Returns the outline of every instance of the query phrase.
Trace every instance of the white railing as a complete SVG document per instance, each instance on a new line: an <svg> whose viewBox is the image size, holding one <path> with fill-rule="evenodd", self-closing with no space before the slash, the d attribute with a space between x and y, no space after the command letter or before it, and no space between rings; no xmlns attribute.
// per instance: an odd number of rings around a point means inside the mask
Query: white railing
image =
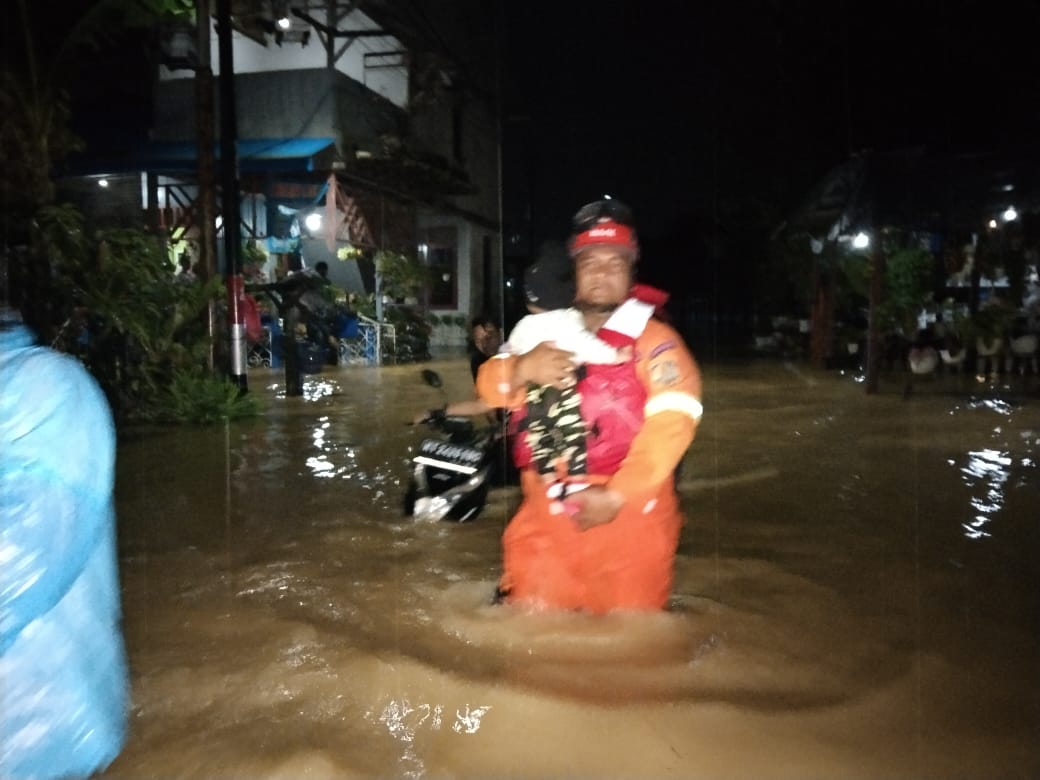
<svg viewBox="0 0 1040 780"><path fill-rule="evenodd" d="M385 355L396 356L396 327L386 322L381 325L374 319L358 314L358 337L351 339L340 339L339 344L340 361L342 365L381 365Z"/></svg>

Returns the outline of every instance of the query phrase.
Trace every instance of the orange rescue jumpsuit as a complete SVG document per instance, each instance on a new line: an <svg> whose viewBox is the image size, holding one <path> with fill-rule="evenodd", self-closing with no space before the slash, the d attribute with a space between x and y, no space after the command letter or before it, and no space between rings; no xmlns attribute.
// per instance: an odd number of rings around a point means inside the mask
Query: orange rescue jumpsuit
<svg viewBox="0 0 1040 780"><path fill-rule="evenodd" d="M588 482L605 485L625 496L624 506L611 522L582 531L566 514L552 512L544 483L532 466L521 470L522 503L503 535L503 573L499 587L510 603L536 608L582 609L599 615L616 609L658 610L665 607L671 591L674 557L683 520L674 486L674 469L693 439L700 420L702 379L698 364L673 327L651 318L635 340L635 371L646 392L643 423L629 443L627 454L613 473L589 475ZM525 390L511 390L515 356L500 355L485 362L478 373L477 392L491 406L520 409Z"/></svg>

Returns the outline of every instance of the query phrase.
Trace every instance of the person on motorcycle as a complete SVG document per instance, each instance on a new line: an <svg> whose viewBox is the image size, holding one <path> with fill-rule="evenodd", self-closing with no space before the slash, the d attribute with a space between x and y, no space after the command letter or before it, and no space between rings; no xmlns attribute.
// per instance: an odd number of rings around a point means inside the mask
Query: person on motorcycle
<svg viewBox="0 0 1040 780"><path fill-rule="evenodd" d="M470 324L469 357L471 374L474 382L480 365L489 358L496 353L502 341L501 332L497 322L490 316L486 314L479 314L472 319Z"/></svg>
<svg viewBox="0 0 1040 780"><path fill-rule="evenodd" d="M598 614L620 609L657 610L666 607L672 583L674 558L683 521L674 484L674 470L694 438L702 415L700 367L676 330L654 315L654 305L641 302L633 293L639 247L631 211L616 200L592 202L575 213L568 249L574 263L576 286L575 307L581 312L587 329L603 338L606 327L632 341L634 359L613 365L594 365L578 380L572 353L545 341L522 355L501 353L480 367L477 390L486 403L518 412L525 408L528 383L564 387L576 381L587 429L587 481L592 485L568 498L572 512L556 513L535 466L529 462L520 470L523 501L503 534L503 571L498 588L504 602L528 608L579 609Z"/></svg>
<svg viewBox="0 0 1040 780"><path fill-rule="evenodd" d="M471 322L470 365L474 383L480 365L486 360L496 353L501 343L501 332L494 320L488 316L482 314L474 317ZM474 395L475 397L449 403L437 409L430 409L417 413L412 420L412 425L418 425L427 421L432 417L466 417L486 415L490 423L498 421L496 410Z"/></svg>

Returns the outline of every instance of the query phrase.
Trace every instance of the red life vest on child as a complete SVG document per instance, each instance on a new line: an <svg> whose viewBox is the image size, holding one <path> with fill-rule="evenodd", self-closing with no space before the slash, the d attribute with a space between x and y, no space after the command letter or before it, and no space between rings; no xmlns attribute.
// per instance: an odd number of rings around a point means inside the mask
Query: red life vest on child
<svg viewBox="0 0 1040 780"><path fill-rule="evenodd" d="M577 385L581 398L581 412L587 426L587 469L590 474L609 475L615 473L627 454L633 439L642 426L647 395L645 388L636 375L634 359L618 365L589 365L584 379Z"/></svg>
<svg viewBox="0 0 1040 780"><path fill-rule="evenodd" d="M588 474L609 475L615 473L626 456L636 434L642 426L647 395L646 389L636 374L636 362L634 354L631 359L619 364L587 364L577 387L581 397L581 414L587 429L587 470ZM653 314L653 306L630 297L595 335L614 347L632 347ZM521 469L530 465L532 458L523 423L527 410L523 408L515 411L510 417L510 434L513 439L513 455L516 466Z"/></svg>

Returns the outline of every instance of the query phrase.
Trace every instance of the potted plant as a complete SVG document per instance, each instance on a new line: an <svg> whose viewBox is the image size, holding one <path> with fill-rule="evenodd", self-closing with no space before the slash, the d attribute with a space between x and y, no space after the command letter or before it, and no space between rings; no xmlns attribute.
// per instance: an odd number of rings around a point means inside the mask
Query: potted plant
<svg viewBox="0 0 1040 780"><path fill-rule="evenodd" d="M837 328L836 345L839 351L850 356L854 356L859 353L866 338L866 333L864 328L859 327L846 323L839 323Z"/></svg>
<svg viewBox="0 0 1040 780"><path fill-rule="evenodd" d="M980 356L992 356L997 354L1001 351L1004 339L1015 315L1014 310L1000 299L993 299L978 309L972 320L975 338L975 346Z"/></svg>
<svg viewBox="0 0 1040 780"><path fill-rule="evenodd" d="M940 343L939 354L943 365L952 370L959 369L966 359L967 353L967 345L973 343L974 336L971 332L971 319L966 313L953 309L951 301L947 301L944 307L944 311L949 313L949 320L944 319L940 324Z"/></svg>

